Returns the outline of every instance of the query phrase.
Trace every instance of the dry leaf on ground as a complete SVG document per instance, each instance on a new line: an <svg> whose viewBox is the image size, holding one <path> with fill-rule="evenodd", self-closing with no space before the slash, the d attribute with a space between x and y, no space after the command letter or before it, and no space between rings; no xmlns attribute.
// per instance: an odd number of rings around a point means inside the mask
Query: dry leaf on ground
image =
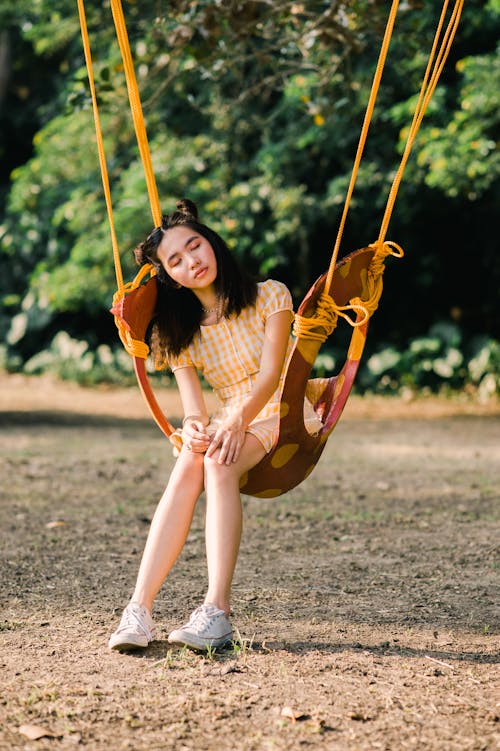
<svg viewBox="0 0 500 751"><path fill-rule="evenodd" d="M55 737L54 733L48 729L42 726L33 724L23 724L18 728L18 732L31 740L37 740L43 737Z"/></svg>

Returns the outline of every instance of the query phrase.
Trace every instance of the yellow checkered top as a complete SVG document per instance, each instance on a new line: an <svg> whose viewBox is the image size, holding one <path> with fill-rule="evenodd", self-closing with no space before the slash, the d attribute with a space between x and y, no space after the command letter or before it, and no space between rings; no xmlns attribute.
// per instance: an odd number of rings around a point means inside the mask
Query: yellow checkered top
<svg viewBox="0 0 500 751"><path fill-rule="evenodd" d="M284 284L275 280L268 280L258 284L258 293L255 306L245 308L238 316L232 315L216 324L201 326L200 331L191 344L176 357L169 357L169 366L173 372L184 367L194 366L213 388L222 406L211 419L211 423L218 423L233 408L239 406L249 393L260 367L260 358L264 342L265 326L268 317L283 310L290 310L290 321L293 321L293 306L290 292ZM277 436L279 420L279 403L288 356L286 356L279 387L247 430L257 436L268 452L271 448ZM293 342L290 336L288 354Z"/></svg>

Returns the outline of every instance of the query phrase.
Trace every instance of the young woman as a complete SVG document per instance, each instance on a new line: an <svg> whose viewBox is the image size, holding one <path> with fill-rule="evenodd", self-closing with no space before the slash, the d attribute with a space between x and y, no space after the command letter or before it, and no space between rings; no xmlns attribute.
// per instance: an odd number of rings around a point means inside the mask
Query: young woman
<svg viewBox="0 0 500 751"><path fill-rule="evenodd" d="M121 650L146 647L155 637L151 611L154 599L180 553L188 535L196 503L203 489L206 495L206 549L208 572L208 589L203 603L192 614L189 622L169 634L169 641L197 649L218 648L233 638L229 618L231 585L239 548L242 528L242 509L239 488L240 477L259 462L272 447L278 435L280 393L286 359L291 345L290 326L294 315L290 293L282 283L271 280L256 284L238 267L221 237L199 221L195 204L182 199L173 214L162 218L162 222L134 252L139 265L148 262L155 266L159 288L157 310L150 343L157 368L169 366L175 374L183 407L182 447L151 526L132 599L109 643L110 648ZM202 373L220 399L220 409L211 417L207 411L198 374Z"/></svg>

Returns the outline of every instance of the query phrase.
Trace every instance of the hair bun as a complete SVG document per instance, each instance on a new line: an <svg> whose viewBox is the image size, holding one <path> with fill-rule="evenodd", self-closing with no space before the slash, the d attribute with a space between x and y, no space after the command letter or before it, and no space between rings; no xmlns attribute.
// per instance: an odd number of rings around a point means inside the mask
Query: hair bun
<svg viewBox="0 0 500 751"><path fill-rule="evenodd" d="M141 266L149 262L149 260L146 255L144 247L145 243L142 243L134 248L133 252L135 260L137 265Z"/></svg>
<svg viewBox="0 0 500 751"><path fill-rule="evenodd" d="M197 207L195 203L189 199L184 198L179 200L176 204L177 211L187 217L190 217L196 220L198 219L198 211Z"/></svg>

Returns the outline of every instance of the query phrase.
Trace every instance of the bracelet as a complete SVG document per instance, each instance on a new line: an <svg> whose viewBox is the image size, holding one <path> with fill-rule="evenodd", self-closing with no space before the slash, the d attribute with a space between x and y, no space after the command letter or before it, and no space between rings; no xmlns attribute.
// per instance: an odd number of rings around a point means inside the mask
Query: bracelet
<svg viewBox="0 0 500 751"><path fill-rule="evenodd" d="M203 415L197 414L193 415L188 415L183 418L182 423L183 428L185 424L188 420L192 420L199 419L203 420Z"/></svg>

